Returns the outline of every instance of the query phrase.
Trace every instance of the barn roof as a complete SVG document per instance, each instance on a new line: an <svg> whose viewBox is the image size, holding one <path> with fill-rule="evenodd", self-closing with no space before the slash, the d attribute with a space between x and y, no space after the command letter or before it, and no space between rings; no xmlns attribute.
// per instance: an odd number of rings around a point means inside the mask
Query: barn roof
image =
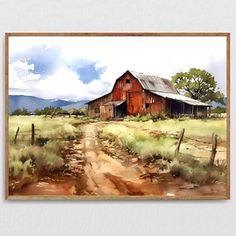
<svg viewBox="0 0 236 236"><path fill-rule="evenodd" d="M194 106L204 106L209 107L212 105L205 103L201 102L197 100L191 98L178 94L169 93L157 92L151 92L157 95L162 97L171 99L180 101L188 104Z"/></svg>
<svg viewBox="0 0 236 236"><path fill-rule="evenodd" d="M126 100L123 100L119 101L111 101L104 104L104 106L111 105L118 106L124 103Z"/></svg>
<svg viewBox="0 0 236 236"><path fill-rule="evenodd" d="M176 90L171 83L171 81L167 79L161 78L156 76L144 74L139 72L131 71L129 71L140 83L142 85L143 89L151 91L156 91L169 93L178 94Z"/></svg>

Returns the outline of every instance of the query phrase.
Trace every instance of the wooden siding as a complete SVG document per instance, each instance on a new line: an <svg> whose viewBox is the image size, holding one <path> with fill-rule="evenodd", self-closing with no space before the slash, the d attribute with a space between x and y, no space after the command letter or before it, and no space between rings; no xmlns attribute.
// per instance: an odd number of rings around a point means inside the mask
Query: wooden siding
<svg viewBox="0 0 236 236"><path fill-rule="evenodd" d="M142 92L142 87L138 80L128 73L125 74L117 80L112 91L113 96L112 100L116 101L127 100L127 94L130 92Z"/></svg>
<svg viewBox="0 0 236 236"><path fill-rule="evenodd" d="M104 105L100 106L100 117L103 119L113 118L114 116L114 106L112 105Z"/></svg>
<svg viewBox="0 0 236 236"><path fill-rule="evenodd" d="M197 106L195 107L194 108L194 116L197 117L207 117L207 107Z"/></svg>
<svg viewBox="0 0 236 236"><path fill-rule="evenodd" d="M144 115L149 113L152 114L157 114L165 111L165 99L150 92L143 89L141 85L138 80L129 73L126 73L116 81L111 93L107 95L90 102L88 105L88 115L92 117L100 117L105 119L114 117L115 115L114 108L111 108L111 106L105 106L103 105L109 101L121 101L126 100L126 110L125 114L128 115L139 115L137 114ZM96 110L100 112L95 113Z"/></svg>
<svg viewBox="0 0 236 236"><path fill-rule="evenodd" d="M101 106L110 101L111 101L112 94L110 93L106 95L90 102L89 104L88 102L88 116L93 117L100 117L100 113ZM98 111L100 112L96 112L97 111Z"/></svg>
<svg viewBox="0 0 236 236"><path fill-rule="evenodd" d="M112 93L112 99L113 101L126 100L127 102L127 109L126 114L129 115L135 115L142 114L143 112L143 100L144 92L142 87L138 80L128 73L126 73L116 81Z"/></svg>
<svg viewBox="0 0 236 236"><path fill-rule="evenodd" d="M161 97L151 93L147 91L145 91L144 102L143 107L144 105L144 114L158 114L166 111L165 99Z"/></svg>

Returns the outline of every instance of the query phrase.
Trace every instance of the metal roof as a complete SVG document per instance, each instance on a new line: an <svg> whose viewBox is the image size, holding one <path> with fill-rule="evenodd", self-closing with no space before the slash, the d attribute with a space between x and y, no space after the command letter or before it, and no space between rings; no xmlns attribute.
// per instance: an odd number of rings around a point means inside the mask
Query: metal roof
<svg viewBox="0 0 236 236"><path fill-rule="evenodd" d="M166 79L151 75L149 75L133 71L129 71L141 84L143 88L144 89L152 91L156 91L170 93L178 94L176 89L172 85L170 80Z"/></svg>
<svg viewBox="0 0 236 236"><path fill-rule="evenodd" d="M151 92L162 97L171 99L180 101L186 103L190 105L197 106L206 106L210 107L212 105L205 103L201 102L197 100L191 98L178 94L169 93L157 92L153 91Z"/></svg>
<svg viewBox="0 0 236 236"><path fill-rule="evenodd" d="M123 100L121 101L111 101L104 104L106 106L107 105L111 105L118 106L125 102L127 100Z"/></svg>

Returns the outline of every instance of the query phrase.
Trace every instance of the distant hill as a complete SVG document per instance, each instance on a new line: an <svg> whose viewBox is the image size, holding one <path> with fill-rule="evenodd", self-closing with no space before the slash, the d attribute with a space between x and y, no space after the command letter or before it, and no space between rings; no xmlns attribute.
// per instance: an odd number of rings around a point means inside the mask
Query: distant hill
<svg viewBox="0 0 236 236"><path fill-rule="evenodd" d="M64 106L60 107L65 110L75 109L79 109L83 107L87 107L87 104L86 103L90 100L84 100L77 102Z"/></svg>
<svg viewBox="0 0 236 236"><path fill-rule="evenodd" d="M28 111L32 112L36 109L42 109L45 107L50 107L48 106L56 107L60 107L64 109L68 109L65 107L70 106L72 106L67 108L74 108L81 107L88 101L75 102L62 100L52 99L44 99L32 96L16 95L9 95L9 113L10 113L15 110L18 109L26 108Z"/></svg>
<svg viewBox="0 0 236 236"><path fill-rule="evenodd" d="M220 103L214 102L215 101L211 102L212 108L213 109L215 109L217 107L221 107L226 108L227 100L226 96L224 99L224 101L225 105Z"/></svg>

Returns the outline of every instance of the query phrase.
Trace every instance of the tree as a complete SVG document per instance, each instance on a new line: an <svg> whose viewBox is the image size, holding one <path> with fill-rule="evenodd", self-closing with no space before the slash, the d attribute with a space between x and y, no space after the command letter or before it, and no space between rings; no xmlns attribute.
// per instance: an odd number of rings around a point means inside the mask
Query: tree
<svg viewBox="0 0 236 236"><path fill-rule="evenodd" d="M43 114L42 111L43 110L37 109L34 111L35 116L36 115L42 115Z"/></svg>
<svg viewBox="0 0 236 236"><path fill-rule="evenodd" d="M218 113L216 114L226 113L226 108L218 106L216 108L211 110L212 113Z"/></svg>
<svg viewBox="0 0 236 236"><path fill-rule="evenodd" d="M23 109L17 109L12 112L11 115L27 115L25 116L30 115L32 114L25 108L21 108Z"/></svg>
<svg viewBox="0 0 236 236"><path fill-rule="evenodd" d="M224 104L224 94L219 91L219 88L217 88L217 83L213 75L208 72L204 70L193 68L192 68L187 72L182 72L176 73L173 77L172 75L172 80L171 80L174 86L180 93L184 93L184 95L203 102L208 102L215 101L219 103Z"/></svg>
<svg viewBox="0 0 236 236"><path fill-rule="evenodd" d="M72 115L80 116L78 115L83 116L87 115L87 108L83 108L85 107L78 109L73 109Z"/></svg>

